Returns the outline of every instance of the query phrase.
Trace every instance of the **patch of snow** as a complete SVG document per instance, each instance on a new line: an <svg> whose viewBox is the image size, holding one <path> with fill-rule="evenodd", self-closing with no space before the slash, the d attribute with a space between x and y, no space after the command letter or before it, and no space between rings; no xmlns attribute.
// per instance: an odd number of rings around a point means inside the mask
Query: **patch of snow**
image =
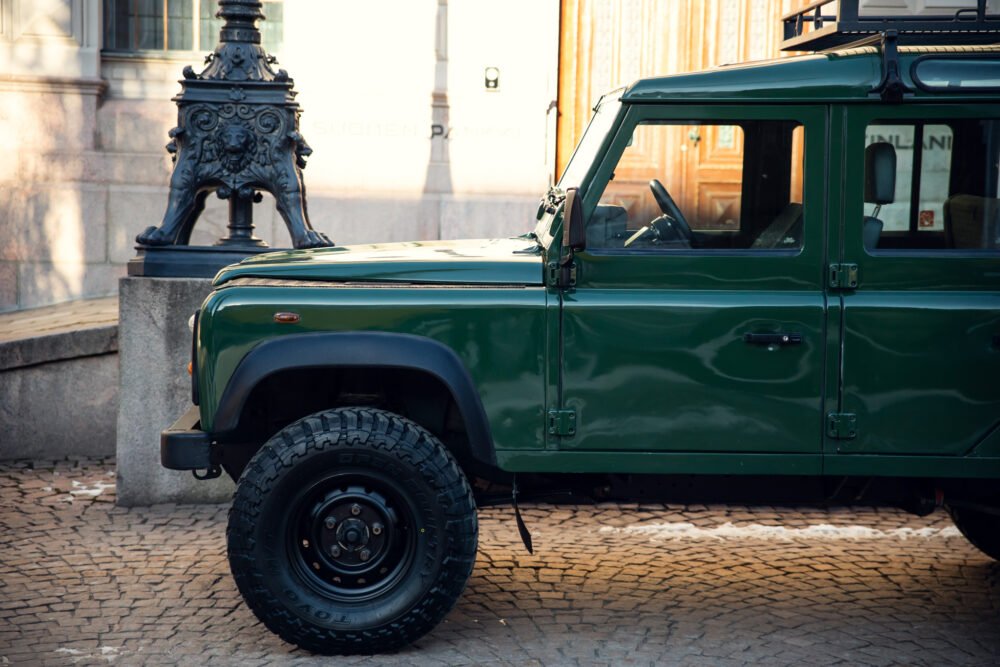
<svg viewBox="0 0 1000 667"><path fill-rule="evenodd" d="M789 541L800 539L856 540L861 539L899 539L904 540L913 538L926 539L956 537L960 535L956 527L939 528L925 527L917 529L906 527L885 531L880 529L857 525L837 526L826 524L820 524L799 528L753 524L736 526L730 522L710 528L702 528L686 522L666 523L637 524L624 527L601 527L598 532L645 536L649 537L650 541L659 541L689 539L757 539L771 541Z"/></svg>
<svg viewBox="0 0 1000 667"><path fill-rule="evenodd" d="M120 648L109 646L101 646L95 651L85 651L77 649L67 648L58 648L53 652L71 657L71 661L75 664L83 660L93 660L98 658L102 658L109 663L114 662L120 655Z"/></svg>
<svg viewBox="0 0 1000 667"><path fill-rule="evenodd" d="M76 664L88 657L84 651L68 648L58 648L53 652L71 657L71 663Z"/></svg>
<svg viewBox="0 0 1000 667"><path fill-rule="evenodd" d="M114 488L115 484L99 481L94 482L92 486L88 486L76 480L72 480L72 485L73 489L69 493L74 496L85 496L96 497L106 490Z"/></svg>

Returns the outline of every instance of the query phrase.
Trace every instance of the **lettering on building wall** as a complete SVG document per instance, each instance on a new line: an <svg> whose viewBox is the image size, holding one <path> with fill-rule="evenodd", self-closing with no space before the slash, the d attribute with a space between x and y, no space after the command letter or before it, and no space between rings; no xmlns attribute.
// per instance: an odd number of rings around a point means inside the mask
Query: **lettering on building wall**
<svg viewBox="0 0 1000 667"><path fill-rule="evenodd" d="M867 135L867 144L878 142L890 143L897 150L913 150L913 138L912 133L907 135L895 134L885 135L876 133ZM952 147L952 136L948 135L933 135L928 133L923 137L922 146L924 151L937 150L945 150L950 151Z"/></svg>

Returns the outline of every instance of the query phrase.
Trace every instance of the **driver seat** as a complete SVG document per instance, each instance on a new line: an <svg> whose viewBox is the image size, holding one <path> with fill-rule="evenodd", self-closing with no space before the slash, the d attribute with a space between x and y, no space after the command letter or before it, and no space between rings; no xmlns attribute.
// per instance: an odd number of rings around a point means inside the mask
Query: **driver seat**
<svg viewBox="0 0 1000 667"><path fill-rule="evenodd" d="M803 205L799 203L790 202L781 212L758 236L751 245L751 249L770 249L786 247L798 247L801 239L801 232L789 234L794 226L802 220Z"/></svg>

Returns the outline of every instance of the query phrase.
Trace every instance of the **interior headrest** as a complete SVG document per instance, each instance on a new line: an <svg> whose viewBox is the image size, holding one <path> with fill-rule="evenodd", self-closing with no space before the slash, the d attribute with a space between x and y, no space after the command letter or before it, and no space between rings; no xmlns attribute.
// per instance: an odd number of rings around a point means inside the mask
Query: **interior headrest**
<svg viewBox="0 0 1000 667"><path fill-rule="evenodd" d="M881 205L890 204L894 202L896 181L896 153L892 144L885 142L878 142L870 145L865 149L865 175L864 202Z"/></svg>

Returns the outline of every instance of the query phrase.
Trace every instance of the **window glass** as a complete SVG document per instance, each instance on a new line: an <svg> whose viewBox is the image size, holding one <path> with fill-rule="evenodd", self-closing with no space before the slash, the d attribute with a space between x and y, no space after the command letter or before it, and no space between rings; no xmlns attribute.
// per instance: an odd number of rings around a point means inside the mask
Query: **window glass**
<svg viewBox="0 0 1000 667"><path fill-rule="evenodd" d="M674 251L695 250L794 250L802 247L803 214L803 128L793 121L740 121L692 123L688 122L651 122L638 124L587 227L587 249L618 248L632 250Z"/></svg>
<svg viewBox="0 0 1000 667"><path fill-rule="evenodd" d="M878 122L870 124L866 132L865 204L862 218L866 250L969 250L996 249L1000 210L997 190L1000 120L943 119L902 123ZM888 170L894 158L895 167Z"/></svg>
<svg viewBox="0 0 1000 667"><path fill-rule="evenodd" d="M283 46L283 2L264 2L262 10L266 18L263 22L259 23L262 37L262 44L269 53L276 53L281 51Z"/></svg>
<svg viewBox="0 0 1000 667"><path fill-rule="evenodd" d="M262 11L266 18L258 24L261 32L262 46L270 53L279 52L283 45L283 2L263 2ZM219 42L219 32L224 22L215 16L218 9L217 3L213 0L200 0L199 30L200 34L200 50L212 51Z"/></svg>
<svg viewBox="0 0 1000 667"><path fill-rule="evenodd" d="M918 62L915 69L915 74L920 84L927 88L944 90L957 88L974 89L993 89L1000 88L1000 62L992 59L956 58L947 59L928 59Z"/></svg>
<svg viewBox="0 0 1000 667"><path fill-rule="evenodd" d="M193 33L194 29L192 0L168 0L167 6L168 10L168 19L166 23L168 30L168 43L170 49L181 50L189 50L193 48Z"/></svg>
<svg viewBox="0 0 1000 667"><path fill-rule="evenodd" d="M136 0L134 4L135 9L133 14L134 18L131 22L136 33L136 46L140 49L164 49L163 20L163 8L162 3L156 0Z"/></svg>
<svg viewBox="0 0 1000 667"><path fill-rule="evenodd" d="M943 231L943 207L948 193L953 136L951 128L942 124L906 125L874 124L869 126L866 138L866 147L876 143L887 143L892 147L897 163L895 194L894 202L882 204L879 216L883 223L885 232L900 232L910 230L911 218L915 218L917 229L927 231ZM914 217L912 193L915 182L920 183L920 193ZM919 160L920 178L914 179L914 170ZM921 146L921 151L915 151L915 142L919 139Z"/></svg>
<svg viewBox="0 0 1000 667"><path fill-rule="evenodd" d="M621 104L617 96L610 95L604 97L597 107L595 113L559 181L559 187L564 190L573 187L577 187L581 184L597 158L599 150L603 144L621 108Z"/></svg>
<svg viewBox="0 0 1000 667"><path fill-rule="evenodd" d="M193 49L212 50L218 42L222 21L214 17L219 8L216 0L104 0L104 49L110 51L189 51ZM266 20L259 24L262 34L262 44L268 52L280 51L283 39L283 5L281 0L274 0L262 3Z"/></svg>
<svg viewBox="0 0 1000 667"><path fill-rule="evenodd" d="M213 50L219 39L219 31L222 25L222 20L215 17L218 7L216 3L212 2L200 2L200 9L199 23L200 27L200 50Z"/></svg>

